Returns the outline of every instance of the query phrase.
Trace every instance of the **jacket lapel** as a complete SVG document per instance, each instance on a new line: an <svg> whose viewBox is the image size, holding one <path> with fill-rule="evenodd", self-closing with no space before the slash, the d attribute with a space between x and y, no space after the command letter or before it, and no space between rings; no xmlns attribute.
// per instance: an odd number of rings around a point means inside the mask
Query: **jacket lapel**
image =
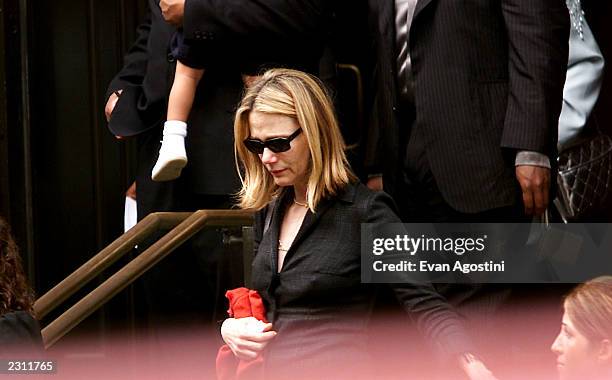
<svg viewBox="0 0 612 380"><path fill-rule="evenodd" d="M353 203L355 195L355 185L349 184L341 194L340 194L334 199L326 199L321 201L314 214L309 210L306 215L302 224L295 238L285 259L285 263L295 249L297 249L302 242L313 230L321 219L334 203L340 201L342 202Z"/></svg>
<svg viewBox="0 0 612 380"><path fill-rule="evenodd" d="M325 213L332 205L332 201L326 199L320 203L314 215L309 209L305 216L301 226L295 238L285 259L287 263L287 259L292 255L295 250L301 243L312 231L318 222Z"/></svg>
<svg viewBox="0 0 612 380"><path fill-rule="evenodd" d="M267 232L270 236L269 236L271 248L271 254L269 255L271 260L270 266L273 270L273 276L278 272L278 245L280 230L280 228L284 214L284 207L286 196L285 192L272 202L275 202L272 217L269 228Z"/></svg>

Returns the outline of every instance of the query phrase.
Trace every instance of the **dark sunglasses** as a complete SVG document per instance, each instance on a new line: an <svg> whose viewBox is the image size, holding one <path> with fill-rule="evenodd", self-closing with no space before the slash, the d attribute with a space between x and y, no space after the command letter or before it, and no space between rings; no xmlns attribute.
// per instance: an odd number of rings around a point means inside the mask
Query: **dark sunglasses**
<svg viewBox="0 0 612 380"><path fill-rule="evenodd" d="M290 142L298 136L302 132L302 128L298 129L288 137L282 137L272 138L265 141L262 141L258 139L246 138L243 142L246 148L250 151L256 154L263 154L265 148L269 149L275 153L279 153L287 151L292 148Z"/></svg>

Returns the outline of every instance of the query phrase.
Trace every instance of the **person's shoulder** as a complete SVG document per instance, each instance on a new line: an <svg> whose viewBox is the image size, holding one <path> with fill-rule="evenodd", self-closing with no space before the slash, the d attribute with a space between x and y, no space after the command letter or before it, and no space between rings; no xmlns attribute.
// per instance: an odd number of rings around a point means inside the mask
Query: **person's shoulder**
<svg viewBox="0 0 612 380"><path fill-rule="evenodd" d="M39 323L31 314L25 311L17 311L4 314L0 317L0 352L12 352L13 350L30 349L37 349L42 348L42 340Z"/></svg>
<svg viewBox="0 0 612 380"><path fill-rule="evenodd" d="M348 197L352 198L353 202L358 203L364 201L371 201L377 199L392 199L386 192L382 191L375 191L368 188L367 186L360 182L355 183L348 184L345 190L345 197Z"/></svg>
<svg viewBox="0 0 612 380"><path fill-rule="evenodd" d="M388 209L390 212L395 213L396 207L394 201L386 192L380 191L373 191L360 182L347 184L343 193L340 195L339 199L344 202L352 204L355 207L366 211L374 209Z"/></svg>
<svg viewBox="0 0 612 380"><path fill-rule="evenodd" d="M20 325L33 326L35 327L38 326L38 322L36 320L29 312L23 311L13 311L0 315L0 326L7 327L11 327Z"/></svg>

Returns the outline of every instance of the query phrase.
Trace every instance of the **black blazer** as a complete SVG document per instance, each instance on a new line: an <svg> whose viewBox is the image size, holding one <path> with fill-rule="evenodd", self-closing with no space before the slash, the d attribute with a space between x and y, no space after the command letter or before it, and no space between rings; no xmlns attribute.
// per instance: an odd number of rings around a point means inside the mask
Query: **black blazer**
<svg viewBox="0 0 612 380"><path fill-rule="evenodd" d="M316 74L318 70L319 60L332 35L333 31L337 0L190 0L185 3L184 32L185 40L194 46L195 52L203 52L187 62L194 66L205 67L209 65L233 63L238 64L243 73L256 74L264 68L277 67L289 67Z"/></svg>
<svg viewBox="0 0 612 380"><path fill-rule="evenodd" d="M274 204L269 228L263 232L267 210L257 213L255 227L255 254L252 265L252 287L261 293L269 318L278 334L268 347L264 357L274 369L288 365L307 368L354 360L365 353L365 334L380 286L361 283L361 223L399 223L393 202L386 193L375 193L360 184L349 186L337 197L323 201L314 214L308 211L297 235L285 258L281 272L277 273L278 238L285 208L293 199L293 191L287 190ZM440 295L427 285L395 284L393 289L402 306L409 312L415 314L417 322L425 334L442 352L449 355L470 350L468 341L457 316Z"/></svg>
<svg viewBox="0 0 612 380"><path fill-rule="evenodd" d="M416 129L421 132L430 167L442 195L451 206L462 212L476 212L514 204L519 198L519 189L514 172L514 158L517 150L536 151L548 155L554 164L557 128L568 56L569 16L563 0L468 0L419 0L409 35L415 89ZM376 153L369 163L382 167L391 193L406 146L400 143L400 130L410 128L397 122L398 105L396 84L395 21L394 0L369 0L373 40L376 47L375 79L377 90L371 122L371 137L380 138Z"/></svg>

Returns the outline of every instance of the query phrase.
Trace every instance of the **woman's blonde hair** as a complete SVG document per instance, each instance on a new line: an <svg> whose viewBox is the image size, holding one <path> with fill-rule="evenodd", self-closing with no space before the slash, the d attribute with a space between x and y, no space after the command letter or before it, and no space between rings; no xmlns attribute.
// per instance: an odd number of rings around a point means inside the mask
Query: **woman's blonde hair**
<svg viewBox="0 0 612 380"><path fill-rule="evenodd" d="M578 331L593 342L599 341L605 339L612 339L612 276L603 276L588 281L578 286L569 293L565 298L564 307L566 312Z"/></svg>
<svg viewBox="0 0 612 380"><path fill-rule="evenodd" d="M310 154L310 172L307 185L307 199L309 208L314 212L316 207L322 199L335 195L350 182L357 179L350 169L344 152L345 148L331 100L320 81L311 75L298 71L286 69L273 69L266 72L249 87L237 111L234 126L235 148L238 170L243 187L238 194L239 206L244 209L260 210L282 191L274 182L273 178L263 165L258 155L247 150L242 141L250 136L249 114L253 111L263 113L284 115L296 120L308 142Z"/></svg>

